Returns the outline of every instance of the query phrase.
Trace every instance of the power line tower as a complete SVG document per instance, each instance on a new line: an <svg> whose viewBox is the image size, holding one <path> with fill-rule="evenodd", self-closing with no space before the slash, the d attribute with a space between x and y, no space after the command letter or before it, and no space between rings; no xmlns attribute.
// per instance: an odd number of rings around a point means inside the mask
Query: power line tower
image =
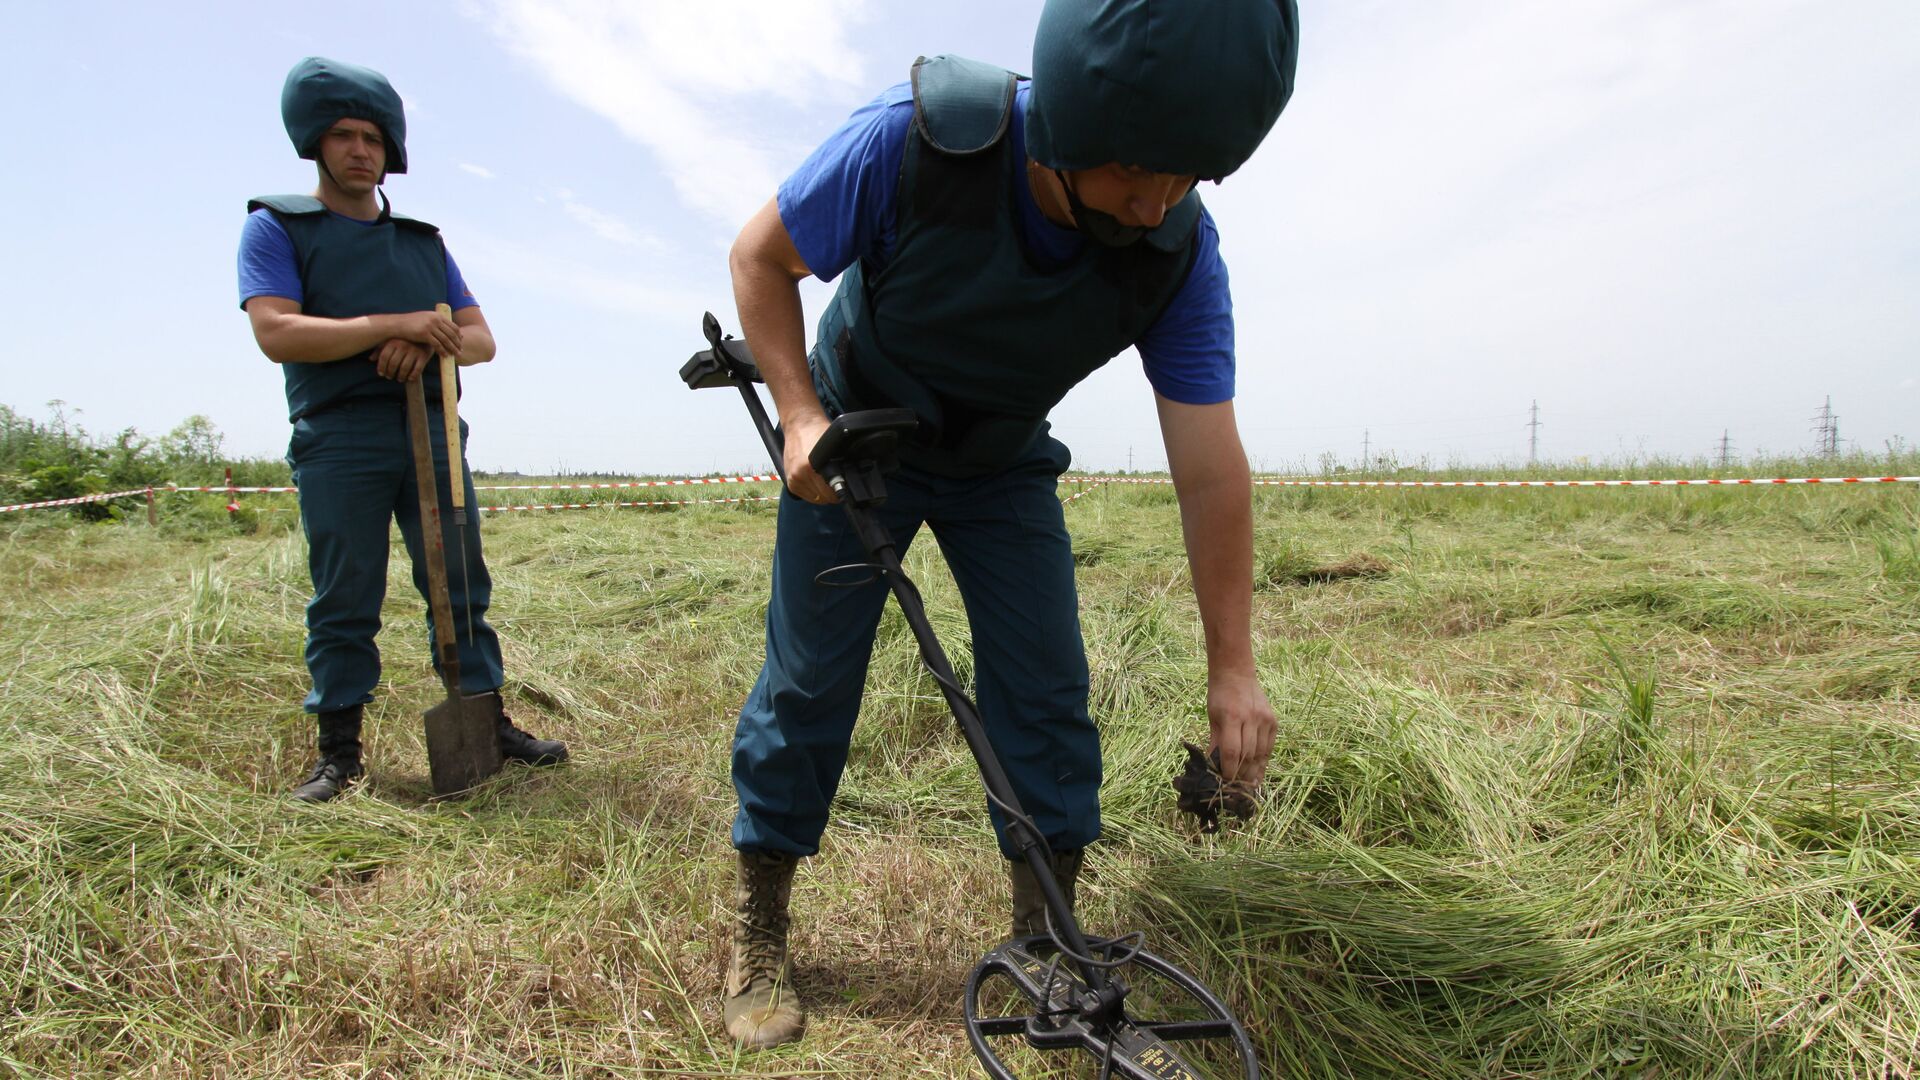
<svg viewBox="0 0 1920 1080"><path fill-rule="evenodd" d="M1838 416L1832 410L1831 397L1827 396L1820 410L1813 419L1816 424L1815 432L1817 436L1817 452L1824 457L1837 457L1839 447L1838 426Z"/></svg>
<svg viewBox="0 0 1920 1080"><path fill-rule="evenodd" d="M1538 461L1538 434L1541 423L1539 419L1539 407L1536 399L1532 402L1530 410L1530 423L1526 426L1530 427L1529 456L1528 462L1530 466L1537 465Z"/></svg>
<svg viewBox="0 0 1920 1080"><path fill-rule="evenodd" d="M1723 429L1723 435L1717 446L1717 468L1723 471L1729 468L1731 462L1733 448L1730 442L1730 434L1727 429Z"/></svg>
<svg viewBox="0 0 1920 1080"><path fill-rule="evenodd" d="M1361 459L1361 468L1363 472L1371 468L1370 443L1370 429L1364 429L1363 434L1363 451Z"/></svg>

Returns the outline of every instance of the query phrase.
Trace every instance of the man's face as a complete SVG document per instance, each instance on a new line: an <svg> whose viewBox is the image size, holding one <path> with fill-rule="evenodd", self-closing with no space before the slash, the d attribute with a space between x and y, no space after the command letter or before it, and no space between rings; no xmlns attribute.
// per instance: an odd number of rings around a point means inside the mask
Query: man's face
<svg viewBox="0 0 1920 1080"><path fill-rule="evenodd" d="M1125 227L1152 228L1160 225L1168 211L1182 200L1195 184L1195 176L1154 173L1138 167L1110 164L1096 168L1070 171L1067 175L1077 196L1088 208L1109 214Z"/></svg>
<svg viewBox="0 0 1920 1080"><path fill-rule="evenodd" d="M322 137L320 144L320 158L333 182L349 195L359 196L370 194L385 174L385 142L380 127L371 121L356 119L341 119L333 124Z"/></svg>

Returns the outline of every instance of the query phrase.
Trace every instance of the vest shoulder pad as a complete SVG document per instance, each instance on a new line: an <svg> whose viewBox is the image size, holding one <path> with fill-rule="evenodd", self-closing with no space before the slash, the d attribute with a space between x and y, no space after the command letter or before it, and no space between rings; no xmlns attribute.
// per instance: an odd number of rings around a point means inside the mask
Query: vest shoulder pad
<svg viewBox="0 0 1920 1080"><path fill-rule="evenodd" d="M326 208L318 198L308 195L272 195L251 198L246 206L249 213L262 208L269 209L278 214L296 216L323 212Z"/></svg>
<svg viewBox="0 0 1920 1080"><path fill-rule="evenodd" d="M251 198L248 203L248 213L264 208L283 216L297 216L316 215L325 212L327 208L318 198L308 195L274 195ZM430 235L438 235L439 229L430 223L414 218L392 213L389 207L385 216L397 227Z"/></svg>
<svg viewBox="0 0 1920 1080"><path fill-rule="evenodd" d="M438 235L439 229L433 224L414 218L389 212L388 217L398 227L430 235Z"/></svg>
<svg viewBox="0 0 1920 1080"><path fill-rule="evenodd" d="M930 58L920 57L913 66L911 78L915 108L915 127L927 144L946 154L960 156L978 153L998 144L1008 131L1018 76L997 66L945 54Z"/></svg>

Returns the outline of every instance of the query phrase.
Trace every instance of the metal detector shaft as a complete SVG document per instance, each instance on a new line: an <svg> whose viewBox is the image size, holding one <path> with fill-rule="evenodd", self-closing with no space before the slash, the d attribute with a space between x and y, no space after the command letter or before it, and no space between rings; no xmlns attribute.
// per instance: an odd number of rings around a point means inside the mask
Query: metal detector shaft
<svg viewBox="0 0 1920 1080"><path fill-rule="evenodd" d="M784 434L774 427L751 383L739 382L738 388L754 421L764 445L770 455L776 474L784 485L786 478L784 466Z"/></svg>
<svg viewBox="0 0 1920 1080"><path fill-rule="evenodd" d="M904 572L890 538L873 519L871 511L843 499L843 505L871 558L879 565L917 641L925 667L934 675L976 762L986 789L1003 808L1010 838L1032 870L1050 911L1058 917L1054 928L1073 955L1090 956L1090 947L1058 884L1041 838L1032 831L974 704L959 688L959 683L925 613L919 593ZM1081 965L1083 977L1095 992L1106 989L1106 971L1094 965Z"/></svg>

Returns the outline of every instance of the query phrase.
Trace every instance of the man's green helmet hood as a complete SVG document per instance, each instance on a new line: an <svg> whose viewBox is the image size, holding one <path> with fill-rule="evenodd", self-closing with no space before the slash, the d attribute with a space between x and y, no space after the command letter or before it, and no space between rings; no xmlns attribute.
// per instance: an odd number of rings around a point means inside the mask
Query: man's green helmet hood
<svg viewBox="0 0 1920 1080"><path fill-rule="evenodd" d="M387 174L404 174L407 170L404 109L400 97L384 76L372 69L319 57L308 57L298 62L288 74L280 101L283 120L288 135L301 159L317 160L321 138L340 119L368 120L378 125L384 136Z"/></svg>
<svg viewBox="0 0 1920 1080"><path fill-rule="evenodd" d="M1254 153L1292 94L1298 47L1297 0L1048 0L1038 22L1033 54L1033 82L1026 119L1028 153L1042 165L1066 171L1117 163L1156 172L1218 180L1237 170Z"/></svg>

